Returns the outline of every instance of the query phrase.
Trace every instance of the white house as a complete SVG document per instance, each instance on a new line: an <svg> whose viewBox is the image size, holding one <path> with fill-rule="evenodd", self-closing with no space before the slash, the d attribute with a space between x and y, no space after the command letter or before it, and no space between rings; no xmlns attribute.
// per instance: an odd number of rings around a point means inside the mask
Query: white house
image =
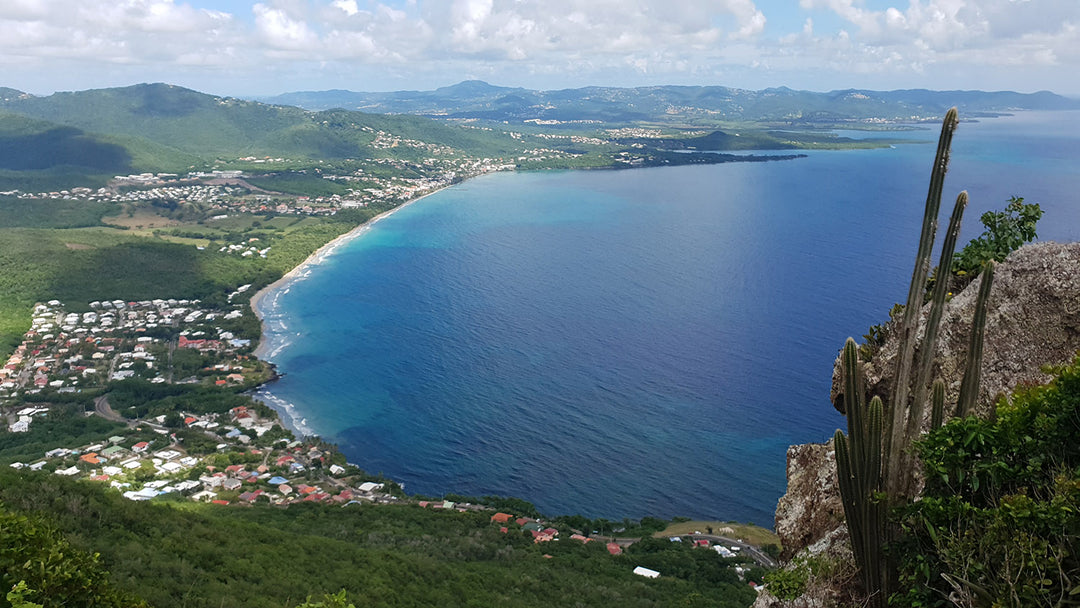
<svg viewBox="0 0 1080 608"><path fill-rule="evenodd" d="M642 576L649 578L657 578L661 575L659 572L644 567L638 566L633 571L633 573Z"/></svg>

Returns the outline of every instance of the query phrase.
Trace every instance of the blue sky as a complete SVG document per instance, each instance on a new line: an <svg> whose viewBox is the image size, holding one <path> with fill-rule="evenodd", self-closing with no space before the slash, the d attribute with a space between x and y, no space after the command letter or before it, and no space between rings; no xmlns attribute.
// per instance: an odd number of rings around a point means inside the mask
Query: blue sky
<svg viewBox="0 0 1080 608"><path fill-rule="evenodd" d="M820 91L848 88L890 89L909 88L1051 91L1080 97L1080 0L442 0L3 0L0 11L0 84L37 94L147 82L168 82L212 93L241 96L336 88L359 90L429 89L475 78L501 85L548 89L593 85L636 86L667 84L721 85L751 89L780 86Z"/></svg>

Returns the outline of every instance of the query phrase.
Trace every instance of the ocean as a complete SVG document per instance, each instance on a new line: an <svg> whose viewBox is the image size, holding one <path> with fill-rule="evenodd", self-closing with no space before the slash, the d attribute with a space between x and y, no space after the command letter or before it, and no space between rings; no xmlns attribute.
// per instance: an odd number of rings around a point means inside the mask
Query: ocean
<svg viewBox="0 0 1080 608"><path fill-rule="evenodd" d="M937 134L935 129L898 133L914 143L876 150L816 151L798 160L612 171L505 173L476 178L423 199L381 220L263 301L265 353L283 375L256 395L281 411L295 430L337 442L351 463L404 483L411 494L517 495L549 514L575 513L611 519L680 516L772 524L775 505L785 489L785 452L790 444L825 441L845 421L828 403L832 363L846 336L859 337L906 297ZM971 192L961 243L982 232L978 217L1016 194L1043 206L1040 240L1080 239L1080 171L1080 113L1034 113L963 123L956 134L943 208L946 215L961 188Z"/></svg>

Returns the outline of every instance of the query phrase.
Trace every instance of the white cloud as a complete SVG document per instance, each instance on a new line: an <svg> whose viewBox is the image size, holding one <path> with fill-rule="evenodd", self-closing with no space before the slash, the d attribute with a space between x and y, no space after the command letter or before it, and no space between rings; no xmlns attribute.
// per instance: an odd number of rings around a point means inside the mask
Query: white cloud
<svg viewBox="0 0 1080 608"><path fill-rule="evenodd" d="M356 0L334 0L331 5L345 12L347 16L352 16L360 12L355 1Z"/></svg>
<svg viewBox="0 0 1080 608"><path fill-rule="evenodd" d="M998 84L964 83L978 88L1021 88L1035 75L1062 74L1040 88L1056 88L1080 70L1080 0L886 0L869 9L867 0L799 0L797 9L789 0L272 0L254 0L246 7L232 3L230 11L199 9L191 3L208 0L2 0L0 10L0 71L43 82L53 72L54 88L72 88L61 79L103 74L151 74L150 80L169 80L174 68L189 74L232 74L234 79L266 79L263 88L290 89L295 78L348 78L360 73L411 88L435 86L474 76L502 84L541 85L689 83L755 86L762 83L824 89L826 73L832 83L895 82L897 86L938 86L959 74L997 78ZM326 87L374 88L374 84L327 81ZM128 71L98 67L129 66Z"/></svg>

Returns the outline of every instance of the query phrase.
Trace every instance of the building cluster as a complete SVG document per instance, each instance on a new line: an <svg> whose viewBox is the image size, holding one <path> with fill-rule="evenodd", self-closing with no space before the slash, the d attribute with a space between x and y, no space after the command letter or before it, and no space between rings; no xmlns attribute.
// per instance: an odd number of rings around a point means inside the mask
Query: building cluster
<svg viewBox="0 0 1080 608"><path fill-rule="evenodd" d="M204 433L216 441L216 451L211 454L193 454L188 452L172 430L163 426L166 416L139 422L126 432L92 444L51 449L33 463L13 462L11 468L51 472L58 475L80 478L109 484L131 500L147 500L164 494L177 493L193 500L223 504L250 504L258 502L283 505L299 502L397 502L397 498L386 492L384 483L358 479L355 468L331 463L325 450L285 436L267 447L255 448L250 445L253 437L262 435L280 424L277 419L260 418L254 410L240 405L226 414L182 414L185 427ZM238 464L222 464L237 455L247 462ZM38 408L32 415L47 415L47 408Z"/></svg>
<svg viewBox="0 0 1080 608"><path fill-rule="evenodd" d="M154 383L199 381L198 377L175 378L168 361L169 348L191 348L216 355L220 361L210 371L207 381L244 383L251 366L246 355L251 345L250 340L237 337L222 324L245 315L240 303L227 311L203 307L198 300L155 299L139 301L94 301L82 312L69 312L60 301L54 300L34 306L31 326L21 343L0 369L0 399L55 389L58 393L75 392L84 388L100 386L110 380L121 380L137 376Z"/></svg>
<svg viewBox="0 0 1080 608"><path fill-rule="evenodd" d="M35 193L12 190L0 194L30 200L78 200L124 204L142 204L159 203L193 206L213 220L240 213L290 215L333 215L340 209L361 208L377 202L403 202L434 191L471 176L497 171L513 170L516 166L501 159L449 157L454 151L447 147L394 137L379 131L379 145L417 147L440 156L432 156L416 162L387 158L369 159L370 164L392 167L399 176L374 175L361 169L348 173L319 173L321 178L354 186L347 193L321 196L288 195L260 190L243 181L247 174L240 170L217 170L210 172L193 172L180 179L174 174L144 174L115 177L110 188L85 188ZM257 159L245 157L237 160L248 163L279 161L283 159ZM563 154L550 150L537 150L534 154ZM404 173L419 173L420 177L404 177Z"/></svg>

